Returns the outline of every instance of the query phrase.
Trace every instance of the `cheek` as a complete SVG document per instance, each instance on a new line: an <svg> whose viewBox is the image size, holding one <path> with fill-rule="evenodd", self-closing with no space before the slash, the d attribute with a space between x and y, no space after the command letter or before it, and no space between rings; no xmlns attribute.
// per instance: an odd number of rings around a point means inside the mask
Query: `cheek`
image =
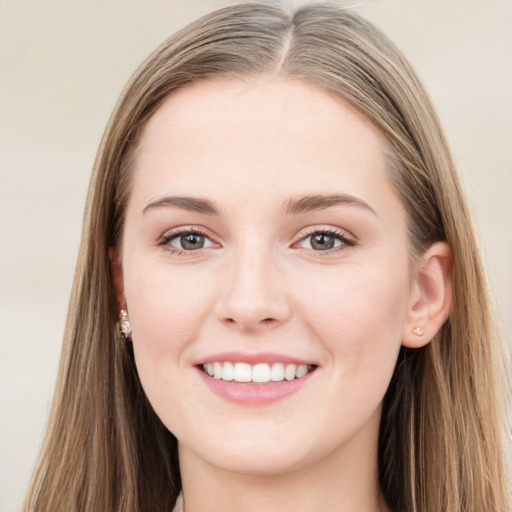
<svg viewBox="0 0 512 512"><path fill-rule="evenodd" d="M373 372L377 375L383 374L390 377L400 348L403 325L406 320L409 284L406 264L401 268L395 264L386 267L387 272L380 272L374 268L370 272L353 266L340 269L339 273L327 281L325 286L319 287L318 280L309 279L307 273L303 274L301 306L302 315L315 338L322 341L334 363L343 368L344 377L366 376Z"/></svg>
<svg viewBox="0 0 512 512"><path fill-rule="evenodd" d="M312 294L308 297L309 309L304 302L304 311L308 311L309 328L326 351L329 363L325 366L330 370L329 381L333 396L332 400L317 405L324 409L324 414L331 416L333 425L345 425L348 432L365 422L379 407L386 392L393 374L401 344L401 332L405 314L404 299L407 290L404 281L383 279L364 279L352 272L351 279L347 277L342 281L344 285L327 293Z"/></svg>
<svg viewBox="0 0 512 512"><path fill-rule="evenodd" d="M134 349L138 367L142 369L151 366L154 371L167 363L174 366L180 364L180 358L183 352L196 337L204 315L212 308L213 301L211 288L207 279L202 279L200 274L179 272L164 264L155 264L146 266L142 263L131 266L137 270L126 275L126 293L132 330Z"/></svg>
<svg viewBox="0 0 512 512"><path fill-rule="evenodd" d="M158 416L176 434L184 435L180 427L181 423L176 424L175 416L186 417L186 404L183 400L183 396L194 396L198 393L191 381L184 377L190 369L190 350L198 336L200 326L204 321L204 317L212 308L212 294L207 281L199 275L194 276L160 264L146 265L142 261L138 264L132 265L136 272L126 274L126 295L131 323L134 354L137 371L146 395Z"/></svg>
<svg viewBox="0 0 512 512"><path fill-rule="evenodd" d="M367 270L359 266L349 266L343 267L322 280L312 273L305 272L300 275L301 300L304 311L310 311L310 319L316 323L333 330L333 335L337 333L341 336L349 330L353 335L372 332L399 333L406 316L408 297L408 284L407 268L403 269L385 265L379 273L380 267Z"/></svg>

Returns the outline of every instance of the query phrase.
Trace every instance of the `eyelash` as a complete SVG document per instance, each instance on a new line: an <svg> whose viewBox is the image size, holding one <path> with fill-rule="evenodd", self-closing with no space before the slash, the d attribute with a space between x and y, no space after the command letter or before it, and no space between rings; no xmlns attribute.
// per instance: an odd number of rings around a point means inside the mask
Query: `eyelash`
<svg viewBox="0 0 512 512"><path fill-rule="evenodd" d="M313 253L317 256L326 256L339 251L346 247L353 247L357 245L356 240L348 237L344 232L333 229L325 228L327 229L310 228L300 239L299 241L293 244L295 246L300 243L313 236L321 234L330 236L343 243L339 246L331 249L322 250L306 249L309 253ZM170 245L171 241L184 235L198 235L210 240L211 238L205 231L195 228L182 228L171 231L162 236L157 245L162 247L166 250L177 256L189 256L200 251L202 248L194 250L179 249Z"/></svg>

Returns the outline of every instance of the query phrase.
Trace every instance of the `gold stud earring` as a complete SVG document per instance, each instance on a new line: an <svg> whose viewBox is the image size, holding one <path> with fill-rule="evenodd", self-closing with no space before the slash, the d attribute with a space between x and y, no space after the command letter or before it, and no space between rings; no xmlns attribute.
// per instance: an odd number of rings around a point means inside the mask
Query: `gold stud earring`
<svg viewBox="0 0 512 512"><path fill-rule="evenodd" d="M130 336L132 331L130 322L128 316L127 311L123 309L121 309L119 315L119 328L122 336L126 341L130 341Z"/></svg>
<svg viewBox="0 0 512 512"><path fill-rule="evenodd" d="M424 330L421 326L417 326L412 330L413 334L414 334L418 336L423 336L424 334Z"/></svg>

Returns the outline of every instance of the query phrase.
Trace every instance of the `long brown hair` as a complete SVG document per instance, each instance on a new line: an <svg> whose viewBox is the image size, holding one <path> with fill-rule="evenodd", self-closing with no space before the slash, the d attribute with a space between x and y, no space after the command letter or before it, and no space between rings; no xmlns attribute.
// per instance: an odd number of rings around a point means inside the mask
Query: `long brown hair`
<svg viewBox="0 0 512 512"><path fill-rule="evenodd" d="M137 376L131 346L120 338L117 326L117 308L109 250L120 245L135 148L145 124L166 97L187 84L212 77L246 79L263 74L306 81L320 87L352 105L381 131L391 149L388 159L390 177L403 202L408 217L412 258L421 255L434 241L448 241L454 258L453 303L450 317L430 344L420 350L402 349L384 404L379 441L379 480L383 495L392 511L510 512L504 446L507 433L505 353L491 316L486 284L468 209L445 137L427 94L402 54L379 30L353 12L329 3L304 6L292 13L264 4L244 4L219 10L196 21L166 41L139 68L122 95L111 118L97 156L87 200L81 246L70 303L57 387L43 449L25 505L25 511L44 512L100 511L154 512L171 510L181 486L175 437L164 427L148 403Z"/></svg>

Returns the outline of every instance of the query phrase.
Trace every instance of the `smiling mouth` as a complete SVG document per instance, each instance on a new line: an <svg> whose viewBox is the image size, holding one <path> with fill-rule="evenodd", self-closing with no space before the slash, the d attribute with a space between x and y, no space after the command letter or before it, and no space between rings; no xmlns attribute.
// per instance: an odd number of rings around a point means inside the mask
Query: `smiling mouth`
<svg viewBox="0 0 512 512"><path fill-rule="evenodd" d="M272 382L290 381L300 379L316 369L317 365L300 365L289 363L276 363L270 364L264 363L260 363L253 365L241 362L209 362L199 366L204 373L213 378L219 380L238 382L238 383L261 384Z"/></svg>

